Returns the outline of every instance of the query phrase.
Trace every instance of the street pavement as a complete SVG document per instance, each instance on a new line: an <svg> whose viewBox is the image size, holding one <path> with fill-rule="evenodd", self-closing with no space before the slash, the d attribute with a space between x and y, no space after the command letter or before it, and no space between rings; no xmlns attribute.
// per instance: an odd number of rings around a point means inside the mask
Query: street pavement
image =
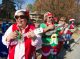
<svg viewBox="0 0 80 59"><path fill-rule="evenodd" d="M63 48L62 49L59 55L58 54L58 59L80 59L80 34L76 33L74 33L72 37L74 40L74 41L71 45L71 51L67 50Z"/></svg>
<svg viewBox="0 0 80 59"><path fill-rule="evenodd" d="M75 45L71 48L73 50L71 52L67 52L66 57L65 55L65 59L80 59L80 37L79 39Z"/></svg>

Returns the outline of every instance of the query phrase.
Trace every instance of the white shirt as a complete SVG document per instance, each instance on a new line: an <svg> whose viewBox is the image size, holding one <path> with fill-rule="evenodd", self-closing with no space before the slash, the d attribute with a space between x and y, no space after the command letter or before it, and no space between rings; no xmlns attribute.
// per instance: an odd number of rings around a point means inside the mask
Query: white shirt
<svg viewBox="0 0 80 59"><path fill-rule="evenodd" d="M18 42L15 48L15 50L14 59L25 59L24 54L25 56L25 49L24 42L18 43L20 42ZM33 45L31 46L35 46L37 50L38 49L41 48L42 43L41 36L40 35L36 35L37 37L35 41L32 40L31 44ZM8 42L7 43L6 38L8 35L9 34L12 32L12 24L5 33L3 37L2 35L2 40L3 44L7 46L8 49L9 45L10 42ZM23 33L26 31L21 32ZM26 34L24 34L23 38L25 35ZM23 39L24 41L24 38Z"/></svg>

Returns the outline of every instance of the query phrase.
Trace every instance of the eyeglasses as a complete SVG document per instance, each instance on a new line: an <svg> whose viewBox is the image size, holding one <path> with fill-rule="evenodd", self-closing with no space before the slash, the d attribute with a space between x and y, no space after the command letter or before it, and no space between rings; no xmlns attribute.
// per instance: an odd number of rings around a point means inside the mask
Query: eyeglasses
<svg viewBox="0 0 80 59"><path fill-rule="evenodd" d="M36 23L36 21L33 21L33 23Z"/></svg>
<svg viewBox="0 0 80 59"><path fill-rule="evenodd" d="M66 21L64 20L58 20L61 21Z"/></svg>
<svg viewBox="0 0 80 59"><path fill-rule="evenodd" d="M16 19L21 18L19 19L23 19L27 17L24 15L19 15L21 16L16 15L15 18Z"/></svg>
<svg viewBox="0 0 80 59"><path fill-rule="evenodd" d="M52 18L54 17L49 17L49 19Z"/></svg>

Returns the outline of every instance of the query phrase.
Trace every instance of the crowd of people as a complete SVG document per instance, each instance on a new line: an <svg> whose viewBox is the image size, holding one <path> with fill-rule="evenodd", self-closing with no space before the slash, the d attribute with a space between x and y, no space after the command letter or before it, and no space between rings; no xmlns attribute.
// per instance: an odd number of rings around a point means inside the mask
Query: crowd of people
<svg viewBox="0 0 80 59"><path fill-rule="evenodd" d="M21 10L17 10L14 15L14 19L15 17L16 22L9 27L6 31L4 35L2 36L2 40L3 44L7 46L9 52L8 53L8 57L6 58L11 59L37 59L36 54L36 50L40 49L41 51L41 59L56 59L56 57L59 53L63 45L65 49L70 48L69 42L71 39L71 37L73 33L74 27L75 29L75 25L74 23L75 19L71 19L70 18L69 23L65 20L67 20L66 17L62 16L64 17L60 17L59 21L56 17L55 19L54 15L50 12L46 12L44 15L43 23L39 23L39 21L38 20L34 20L33 18L33 20L30 24L29 21L30 21L29 17L30 19L29 15L29 11L22 9Z"/></svg>

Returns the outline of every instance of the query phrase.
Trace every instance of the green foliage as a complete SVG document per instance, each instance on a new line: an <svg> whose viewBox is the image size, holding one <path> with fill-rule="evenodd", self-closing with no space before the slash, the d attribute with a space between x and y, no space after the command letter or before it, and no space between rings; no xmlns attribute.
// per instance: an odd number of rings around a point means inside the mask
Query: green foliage
<svg viewBox="0 0 80 59"><path fill-rule="evenodd" d="M33 5L32 4L28 4L27 6L31 12L33 9Z"/></svg>
<svg viewBox="0 0 80 59"><path fill-rule="evenodd" d="M76 5L75 0L36 0L34 4L36 10L37 10L41 12L47 12L48 11L53 13L57 15L62 15L66 16L75 14L77 10L76 8L77 4Z"/></svg>
<svg viewBox="0 0 80 59"><path fill-rule="evenodd" d="M2 4L1 9L1 18L7 18L11 19L11 16L14 14L15 10L15 6L13 0L2 0L2 2L1 6Z"/></svg>

